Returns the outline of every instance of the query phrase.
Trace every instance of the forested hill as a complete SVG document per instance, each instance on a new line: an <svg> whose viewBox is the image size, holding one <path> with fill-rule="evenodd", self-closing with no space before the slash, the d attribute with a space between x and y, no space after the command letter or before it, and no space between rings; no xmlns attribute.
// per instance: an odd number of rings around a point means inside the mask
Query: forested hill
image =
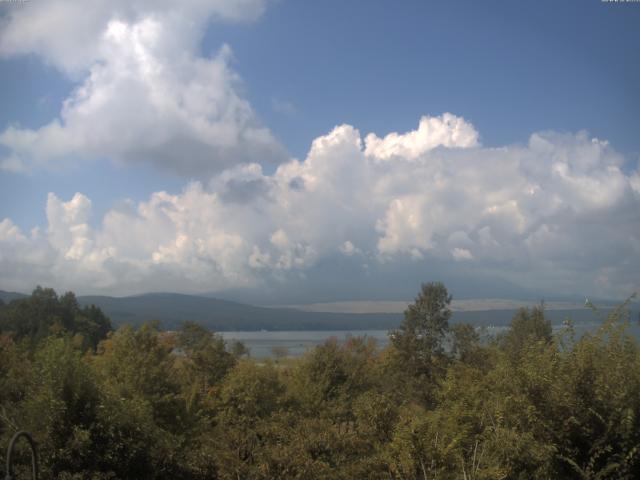
<svg viewBox="0 0 640 480"><path fill-rule="evenodd" d="M366 314L311 312L285 308L267 308L202 296L171 293L153 293L141 295L122 297L98 296L79 296L78 301L81 306L96 305L109 317L114 325L130 324L136 326L150 320L160 321L163 329L176 329L185 321L195 321L215 331L246 330L346 330L387 329L395 328L401 322L402 314L380 313L370 313ZM501 326L508 325L516 309L453 312L452 323L470 323L476 325L490 325ZM585 309L577 310L547 310L546 315L552 323L560 323L569 316L576 322L596 320L593 313ZM26 297L25 294L0 291L0 299L6 303L12 300Z"/></svg>
<svg viewBox="0 0 640 480"><path fill-rule="evenodd" d="M8 303L13 300L24 298L28 297L28 295L16 292L9 292L1 290L0 291L0 301L4 303Z"/></svg>
<svg viewBox="0 0 640 480"><path fill-rule="evenodd" d="M255 306L212 298L171 293L155 293L128 297L84 296L79 298L80 304L95 304L109 316L114 324L126 324L138 325L150 320L159 320L165 329L175 329L185 320L193 321L216 331L243 330L324 330L357 329L384 329L397 327L402 317L400 314L334 314L302 311L290 309L275 309Z"/></svg>

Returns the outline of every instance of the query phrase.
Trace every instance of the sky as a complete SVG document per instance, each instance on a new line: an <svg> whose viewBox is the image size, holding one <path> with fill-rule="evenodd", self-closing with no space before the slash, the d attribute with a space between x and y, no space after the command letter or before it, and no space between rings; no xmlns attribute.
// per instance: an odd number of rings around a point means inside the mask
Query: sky
<svg viewBox="0 0 640 480"><path fill-rule="evenodd" d="M58 0L0 1L0 289L28 291L39 284L80 293L123 295L157 291L204 293L256 303L304 303L361 300L402 300L414 296L421 282L443 280L456 298L625 298L640 288L640 3L564 0L527 2L485 1L182 0L93 0L90 5Z"/></svg>

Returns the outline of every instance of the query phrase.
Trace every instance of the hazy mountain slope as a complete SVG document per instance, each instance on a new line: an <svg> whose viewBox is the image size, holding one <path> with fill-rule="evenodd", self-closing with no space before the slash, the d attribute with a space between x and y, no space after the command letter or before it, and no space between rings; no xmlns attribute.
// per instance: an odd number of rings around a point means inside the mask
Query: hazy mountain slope
<svg viewBox="0 0 640 480"><path fill-rule="evenodd" d="M261 329L278 330L312 329L319 330L344 329L383 329L396 327L401 319L401 315L393 314L332 314L313 312L304 312L291 309L277 309L258 307L239 303L204 297L169 293L158 293L127 297L81 296L78 300L83 304L94 304L101 308L112 320L116 324L128 323L136 325L149 320L160 320L164 328L175 328L186 320L195 321L215 330L257 330Z"/></svg>
<svg viewBox="0 0 640 480"><path fill-rule="evenodd" d="M158 293L126 297L83 296L78 298L82 304L96 304L109 316L116 325L126 323L137 325L149 320L159 320L164 328L175 328L186 320L195 321L215 330L318 330L363 329L389 329L396 328L402 320L402 314L384 313L369 313L365 314L343 313L309 312L286 308L265 308L207 297L168 293ZM478 325L508 325L516 309L454 312L452 322L466 322ZM560 323L569 316L577 322L598 320L591 311L584 309L566 309L562 310L547 310L547 315L553 323Z"/></svg>
<svg viewBox="0 0 640 480"><path fill-rule="evenodd" d="M8 303L13 300L27 297L28 295L16 292L11 292L0 290L0 298L4 303Z"/></svg>
<svg viewBox="0 0 640 480"><path fill-rule="evenodd" d="M396 328L402 320L402 313L332 313L312 311L303 311L290 308L266 308L208 297L170 293L155 293L125 297L93 296L81 296L77 298L82 305L96 304L110 318L115 326L123 324L139 325L147 321L159 320L163 328L174 329L187 320L195 321L217 331L244 330L344 330L388 329ZM475 325L496 326L508 325L516 309L500 309L477 311L454 311L452 322L467 322ZM569 317L576 322L593 322L599 319L588 309L546 310L547 317L556 324ZM6 303L12 300L27 297L20 293L0 291L0 298ZM633 319L637 318L637 308L634 304Z"/></svg>

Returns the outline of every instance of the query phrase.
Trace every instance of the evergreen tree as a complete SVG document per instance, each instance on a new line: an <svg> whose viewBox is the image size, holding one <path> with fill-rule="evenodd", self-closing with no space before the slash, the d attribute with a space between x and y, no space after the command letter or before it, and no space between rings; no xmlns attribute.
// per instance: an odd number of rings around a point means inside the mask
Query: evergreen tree
<svg viewBox="0 0 640 480"><path fill-rule="evenodd" d="M420 292L413 303L404 311L404 318L398 330L392 331L390 335L391 342L394 348L396 369L418 381L415 387L420 395L428 402L432 400L432 388L435 378L442 374L445 362L444 347L444 342L449 329L449 320L451 316L450 304L452 299L443 283L437 282L423 284Z"/></svg>

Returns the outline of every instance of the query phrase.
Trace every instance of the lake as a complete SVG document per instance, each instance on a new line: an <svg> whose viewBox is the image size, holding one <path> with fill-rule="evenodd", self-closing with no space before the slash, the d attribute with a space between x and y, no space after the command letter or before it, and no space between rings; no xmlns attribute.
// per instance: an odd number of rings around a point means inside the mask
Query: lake
<svg viewBox="0 0 640 480"><path fill-rule="evenodd" d="M219 332L225 340L230 341L236 340L244 343L249 348L251 357L256 358L274 357L273 348L287 348L289 356L301 356L309 349L321 344L331 337L335 337L340 342L344 342L350 337L363 336L376 339L380 348L386 346L388 342L388 330L359 330L347 331L342 330L338 331L239 331Z"/></svg>
<svg viewBox="0 0 640 480"><path fill-rule="evenodd" d="M333 331L238 331L218 332L227 341L241 341L250 351L251 358L267 358L275 356L274 349L282 349L286 351L288 356L298 357L304 354L307 350L323 343L329 338L334 337L341 343L345 342L349 337L361 337L374 338L377 342L379 348L383 348L389 343L388 330L337 330ZM594 331L602 324L593 322L579 323L574 326L577 337L587 332ZM485 328L484 336L492 336L504 331L507 327L490 326ZM630 325L630 330L636 337L640 339L640 328L635 322ZM553 327L555 332L563 326L556 323Z"/></svg>

